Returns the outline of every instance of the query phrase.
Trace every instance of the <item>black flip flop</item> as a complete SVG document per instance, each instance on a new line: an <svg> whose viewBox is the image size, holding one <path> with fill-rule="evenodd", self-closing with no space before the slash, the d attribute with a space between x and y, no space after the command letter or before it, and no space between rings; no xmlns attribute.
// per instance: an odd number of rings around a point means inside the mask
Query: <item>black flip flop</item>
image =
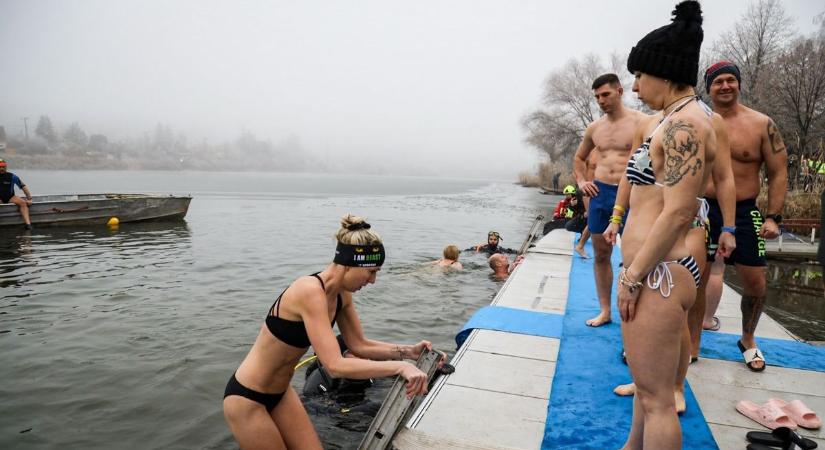
<svg viewBox="0 0 825 450"><path fill-rule="evenodd" d="M786 444L784 440L774 436L769 432L751 431L746 434L747 441L761 447L776 448L782 448Z"/></svg>
<svg viewBox="0 0 825 450"><path fill-rule="evenodd" d="M779 448L784 448L782 447L776 447L762 444L758 443L752 443L747 445L746 449L749 450L776 450Z"/></svg>
<svg viewBox="0 0 825 450"><path fill-rule="evenodd" d="M817 443L812 440L802 437L786 427L780 427L769 433L767 432L753 431L746 433L746 439L753 444L748 446L748 450L765 450L779 448L791 448L792 443L798 445L801 450L812 450L817 448Z"/></svg>
<svg viewBox="0 0 825 450"><path fill-rule="evenodd" d="M811 450L817 448L817 443L810 439L804 438L792 430L786 427L778 427L771 432L772 436L781 440L784 442L795 444L802 450ZM794 448L791 444L786 448Z"/></svg>

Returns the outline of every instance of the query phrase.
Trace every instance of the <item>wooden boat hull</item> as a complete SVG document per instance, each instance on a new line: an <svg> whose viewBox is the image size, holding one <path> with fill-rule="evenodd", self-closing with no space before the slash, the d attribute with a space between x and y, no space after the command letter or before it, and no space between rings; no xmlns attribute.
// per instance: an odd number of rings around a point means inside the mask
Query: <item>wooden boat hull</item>
<svg viewBox="0 0 825 450"><path fill-rule="evenodd" d="M32 204L29 208L31 221L34 226L81 225L105 225L113 217L117 217L120 223L156 220L180 220L185 217L191 200L191 196L128 194L108 194L57 195L34 196ZM0 209L0 227L9 226L20 226L24 223L15 204L1 204Z"/></svg>

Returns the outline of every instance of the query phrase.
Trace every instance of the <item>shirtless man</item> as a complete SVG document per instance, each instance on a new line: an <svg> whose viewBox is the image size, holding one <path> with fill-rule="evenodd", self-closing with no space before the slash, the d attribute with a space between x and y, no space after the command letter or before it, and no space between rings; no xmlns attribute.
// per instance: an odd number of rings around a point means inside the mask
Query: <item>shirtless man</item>
<svg viewBox="0 0 825 450"><path fill-rule="evenodd" d="M605 115L590 124L587 128L582 141L574 157L574 173L581 193L590 197L588 217L588 225L595 254L594 271L601 312L595 317L586 321L588 326L597 327L611 322L610 298L613 281L612 267L610 261L612 253L612 246L604 240L602 234L607 227L612 212L619 181L624 174L633 139L633 135L638 122L647 116L641 112L625 107L622 102L623 89L616 74L604 74L595 79L592 85L598 105ZM587 162L593 149L597 150L596 167L592 181L587 178Z"/></svg>
<svg viewBox="0 0 825 450"><path fill-rule="evenodd" d="M515 269L523 261L524 257L522 254L516 257L515 261L511 264L508 257L505 255L500 253L496 253L488 258L488 264L493 271L491 275L492 278L499 281L506 280Z"/></svg>
<svg viewBox="0 0 825 450"><path fill-rule="evenodd" d="M787 154L783 140L774 122L766 115L738 103L741 77L738 67L728 61L720 61L706 70L705 81L714 109L724 120L729 135L731 159L736 191L736 224L735 228L736 248L725 263L734 264L743 289L740 307L742 314L742 336L738 345L748 368L753 371L765 370L765 358L755 343L755 330L762 312L766 296L765 239L778 237L787 186ZM721 286L724 271L720 263L714 263L708 286L706 317L712 319L721 295ZM721 230L721 214L714 190L709 188L707 198L710 205L711 236L711 246L717 243ZM757 209L756 200L760 190L760 170L764 164L768 180L768 202L765 216ZM708 253L708 261L715 261L712 246Z"/></svg>

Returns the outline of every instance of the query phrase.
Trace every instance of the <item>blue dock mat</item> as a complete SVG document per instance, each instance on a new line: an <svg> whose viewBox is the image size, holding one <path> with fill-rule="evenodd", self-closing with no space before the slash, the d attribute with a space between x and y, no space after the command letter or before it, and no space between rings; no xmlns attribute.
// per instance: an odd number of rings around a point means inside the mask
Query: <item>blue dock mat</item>
<svg viewBox="0 0 825 450"><path fill-rule="evenodd" d="M620 448L630 431L633 397L618 397L612 391L616 385L631 382L629 370L621 361L620 353L622 347L620 325L616 322L596 328L587 327L584 321L598 314L598 303L593 274L593 261L574 257L571 269L569 293L563 327L563 333L549 403L542 449L597 449ZM686 386L687 411L680 417L684 449L717 449L718 447L690 388ZM615 248L612 260L615 273L620 259L620 249ZM613 317L619 316L614 307Z"/></svg>
<svg viewBox="0 0 825 450"><path fill-rule="evenodd" d="M546 313L496 306L488 306L480 309L473 315L455 337L457 348L461 346L471 331L477 328L555 338L561 338L563 319L561 314Z"/></svg>
<svg viewBox="0 0 825 450"><path fill-rule="evenodd" d="M825 347L817 347L800 341L756 337L757 345L765 356L769 371L771 366L799 369L812 371L825 372ZM701 357L745 363L737 345L740 335L727 333L711 332L705 331L702 335L702 343L700 353Z"/></svg>

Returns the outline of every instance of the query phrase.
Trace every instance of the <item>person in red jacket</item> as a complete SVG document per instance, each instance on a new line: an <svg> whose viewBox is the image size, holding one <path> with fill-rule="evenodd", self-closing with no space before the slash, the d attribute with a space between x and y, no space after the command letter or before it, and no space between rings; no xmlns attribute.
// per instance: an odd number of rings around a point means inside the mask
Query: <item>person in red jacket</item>
<svg viewBox="0 0 825 450"><path fill-rule="evenodd" d="M572 200L576 193L576 189L572 185L568 185L564 188L563 193L566 196L556 205L553 215L553 220L562 219L568 219L568 208Z"/></svg>

